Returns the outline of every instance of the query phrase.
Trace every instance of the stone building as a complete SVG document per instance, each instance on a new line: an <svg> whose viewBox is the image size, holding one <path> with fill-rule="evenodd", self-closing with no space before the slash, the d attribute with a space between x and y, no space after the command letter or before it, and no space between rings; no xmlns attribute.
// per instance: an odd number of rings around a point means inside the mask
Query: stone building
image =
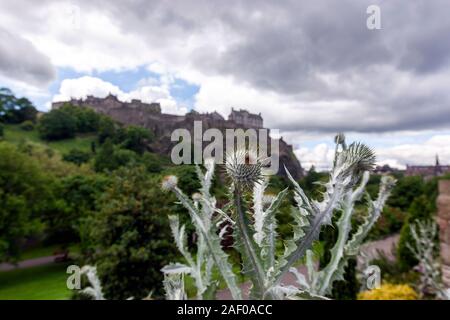
<svg viewBox="0 0 450 320"><path fill-rule="evenodd" d="M230 115L229 115L228 119L246 128L263 128L263 120L261 116L261 113L257 114L253 114L248 112L248 111L242 109L238 110L234 110L234 108L233 107Z"/></svg>
<svg viewBox="0 0 450 320"><path fill-rule="evenodd" d="M407 165L407 167L405 173L406 176L421 176L425 178L430 178L444 175L445 174L450 173L450 165L441 165L439 159L438 155L436 155L436 159L435 164L434 166L413 166Z"/></svg>

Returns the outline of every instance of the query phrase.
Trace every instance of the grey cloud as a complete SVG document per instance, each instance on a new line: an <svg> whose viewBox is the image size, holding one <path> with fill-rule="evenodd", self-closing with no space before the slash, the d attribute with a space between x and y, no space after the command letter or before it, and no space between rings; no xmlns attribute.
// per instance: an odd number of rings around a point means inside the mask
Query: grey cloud
<svg viewBox="0 0 450 320"><path fill-rule="evenodd" d="M230 76L239 83L245 83L258 90L274 92L296 107L300 116L293 112L288 116L267 109L259 110L259 105L245 106L255 111L262 111L270 125L292 132L300 129L326 132L345 131L376 132L450 127L450 94L448 88L437 82L424 88L423 78L450 79L450 42L446 41L450 32L450 20L448 16L448 0L412 0L407 2L374 0L324 0L304 1L236 0L224 1L190 0L157 1L139 0L130 1L78 0L82 11L95 10L112 18L124 32L139 36L150 48L175 48L187 64L207 75ZM306 104L315 101L330 101L347 100L358 101L355 109L348 108L348 114L325 106L321 110L327 113L324 117L303 116ZM197 49L183 52L182 42L194 36L208 35L221 29L232 40L219 49L216 45L200 41ZM366 7L377 3L381 8L382 30L371 31L366 28ZM404 81L405 76L413 79L408 88L396 89ZM335 77L334 83L325 81L324 76Z"/></svg>
<svg viewBox="0 0 450 320"><path fill-rule="evenodd" d="M151 43L158 43L163 46L172 41L208 30L209 26L219 24L240 40L228 45L225 51L220 52L213 46L202 47L186 58L205 74L218 75L229 75L256 88L275 92L289 99L301 110L304 102L313 100L356 99L361 107L347 115L328 110L331 116L324 119L296 119L295 115L277 119L270 114L269 123L284 130L306 129L330 132L341 130L369 132L450 127L450 94L440 91L439 85L425 93L413 82L409 91L397 96L388 92L401 72L408 72L417 77L443 72L449 67L450 42L444 41L450 32L450 20L445 9L447 2L442 0L431 1L419 0L402 3L391 1L293 1L233 1L221 2L184 0L167 3L140 1L125 4L105 5L111 16L117 18L124 29L139 32L146 29L151 31L144 33ZM372 4L380 4L383 30L371 31L366 28L366 7ZM392 70L383 76L394 78L388 81L381 76L372 77L378 66L391 65ZM325 74L335 75L339 80L338 85L329 85L320 77ZM259 106L248 106L256 111ZM97 1L95 5L99 6L102 1ZM260 18L252 19L259 14Z"/></svg>
<svg viewBox="0 0 450 320"><path fill-rule="evenodd" d="M47 84L52 81L55 77L56 72L48 57L37 51L31 42L0 27L0 74L10 78L31 84L37 86L42 86Z"/></svg>

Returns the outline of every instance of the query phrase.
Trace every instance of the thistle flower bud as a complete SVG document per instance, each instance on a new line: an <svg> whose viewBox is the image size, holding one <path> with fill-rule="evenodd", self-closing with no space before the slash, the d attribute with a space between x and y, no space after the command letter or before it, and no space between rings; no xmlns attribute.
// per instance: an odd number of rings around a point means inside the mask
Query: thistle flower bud
<svg viewBox="0 0 450 320"><path fill-rule="evenodd" d="M338 144L343 144L345 141L345 134L343 133L338 133L335 137L335 143Z"/></svg>
<svg viewBox="0 0 450 320"><path fill-rule="evenodd" d="M178 182L178 178L176 176L170 175L171 176L166 176L164 177L161 185L163 190L168 191L172 190L176 187Z"/></svg>
<svg viewBox="0 0 450 320"><path fill-rule="evenodd" d="M240 186L246 188L251 188L255 183L259 183L262 179L262 168L264 165L263 161L257 157L256 151L247 150L238 150L228 155L227 156L225 166L227 174L231 178L235 185Z"/></svg>
<svg viewBox="0 0 450 320"><path fill-rule="evenodd" d="M196 192L197 193L193 193L192 196L192 200L195 201L200 201L202 196L200 193Z"/></svg>
<svg viewBox="0 0 450 320"><path fill-rule="evenodd" d="M380 191L380 192L385 193L389 192L392 190L396 183L397 182L396 179L390 176L384 176L381 178Z"/></svg>
<svg viewBox="0 0 450 320"><path fill-rule="evenodd" d="M347 175L354 175L358 177L362 172L367 171L371 171L375 164L376 158L373 150L364 144L357 142L358 143L353 143L343 152L339 156L338 166L342 166L343 172Z"/></svg>

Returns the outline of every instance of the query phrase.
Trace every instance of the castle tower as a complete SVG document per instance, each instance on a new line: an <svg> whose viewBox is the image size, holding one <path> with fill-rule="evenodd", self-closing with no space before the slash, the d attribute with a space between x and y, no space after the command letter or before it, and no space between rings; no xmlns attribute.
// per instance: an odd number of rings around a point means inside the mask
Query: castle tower
<svg viewBox="0 0 450 320"><path fill-rule="evenodd" d="M439 157L437 153L436 155L435 170L435 176L441 176L443 174L441 166L439 161Z"/></svg>
<svg viewBox="0 0 450 320"><path fill-rule="evenodd" d="M253 114L249 112L246 110L241 109L236 111L233 107L232 110L228 118L228 120L235 122L237 124L247 128L263 128L263 120L261 114L262 113L257 114Z"/></svg>

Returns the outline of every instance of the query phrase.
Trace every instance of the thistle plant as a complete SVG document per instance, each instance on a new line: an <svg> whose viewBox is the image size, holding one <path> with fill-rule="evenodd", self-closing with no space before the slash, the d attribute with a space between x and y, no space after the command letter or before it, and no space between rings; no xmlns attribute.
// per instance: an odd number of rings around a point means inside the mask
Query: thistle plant
<svg viewBox="0 0 450 320"><path fill-rule="evenodd" d="M180 225L177 216L171 216L170 220L175 241L186 263L168 266L171 278L178 273L179 280L185 273L194 278L197 291L197 298L214 298L212 292L216 285L211 277L211 269L217 267L234 300L243 298L227 255L219 243L226 229L218 229L224 224L233 228L234 247L242 256L242 273L247 276L252 285L249 295L249 299L326 299L326 295L330 293L334 281L342 279L345 267L349 258L357 256L361 245L371 228L377 220L395 182L393 178L386 176L382 178L377 199L372 200L365 190L375 159L373 151L362 143L353 143L347 146L344 135L340 134L335 138L336 146L335 155L328 182L323 183L324 191L321 200L309 199L285 167L287 176L292 185L295 203L291 213L294 221L292 237L284 242L284 252L278 254L276 249L279 238L276 232L278 211L289 192L288 187L273 197L265 194L269 179L264 174L264 159L257 159L254 152L241 150L227 156L225 168L231 182L229 188L229 203L221 208L216 208L216 200L210 193L211 179L214 172L214 164L210 160L206 164L206 174L197 166L197 171L202 187L194 200L185 195L177 186L175 177L166 177L162 187L172 191L187 210L198 235L196 260L192 256L186 246L185 227ZM339 236L331 252L331 259L323 269L317 271L312 248L313 242L317 240L322 226L332 223L332 215L338 215L337 226ZM360 222L353 231L351 222L355 212L354 207L365 196L367 209ZM282 280L287 273L293 273L297 280L296 285L285 285ZM306 261L308 275L301 274L295 267L301 261ZM179 286L172 292L168 292L167 297L185 297L185 294L172 294L181 287Z"/></svg>
<svg viewBox="0 0 450 320"><path fill-rule="evenodd" d="M409 243L406 245L419 262L418 269L421 275L418 288L421 295L423 297L427 294L435 295L437 299L450 300L450 293L448 289L446 290L441 280L440 263L436 256L437 248L435 240L438 232L437 224L433 221L418 221L410 226L411 234L414 241L414 246Z"/></svg>
<svg viewBox="0 0 450 320"><path fill-rule="evenodd" d="M212 269L215 265L219 270L224 280L231 291L234 299L241 299L241 293L238 287L234 273L232 271L232 267L228 261L228 257L222 249L220 244L230 223L235 224L224 212L216 207L216 199L210 193L211 184L214 173L214 161L208 158L205 162L206 171L205 173L197 166L197 174L202 186L199 193L194 194L191 199L184 194L177 186L177 179L173 176L166 177L163 181L163 189L173 191L180 201L187 209L197 234L197 251L195 257L190 253L187 247L187 237L184 225L180 226L178 215L169 215L170 225L175 242L178 249L186 261L186 264L174 264L167 266L162 270L166 277L176 278L176 274L188 274L194 279L197 292L197 299L212 299L218 282L212 280ZM173 291L165 293L168 296L174 296ZM219 231L218 229L220 225L225 225ZM175 295L181 297L184 295ZM224 224L225 221L229 222Z"/></svg>
<svg viewBox="0 0 450 320"><path fill-rule="evenodd" d="M102 290L101 282L100 281L97 274L97 269L95 266L85 265L81 270L81 274L87 275L86 276L90 284L90 286L89 286L80 291L92 297L92 299L97 300L105 300Z"/></svg>

